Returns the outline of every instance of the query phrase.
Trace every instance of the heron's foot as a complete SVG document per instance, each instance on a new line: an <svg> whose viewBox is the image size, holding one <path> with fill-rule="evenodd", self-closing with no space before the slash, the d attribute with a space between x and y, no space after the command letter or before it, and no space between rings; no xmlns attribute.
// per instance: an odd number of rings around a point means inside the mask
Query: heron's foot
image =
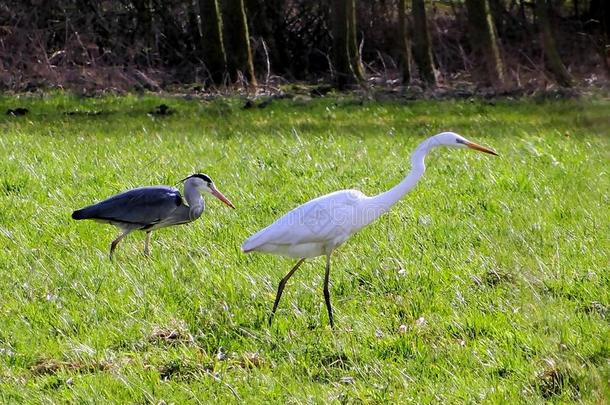
<svg viewBox="0 0 610 405"><path fill-rule="evenodd" d="M146 235L145 240L144 251L144 255L148 257L150 256L150 236L151 236L150 232L147 232Z"/></svg>
<svg viewBox="0 0 610 405"><path fill-rule="evenodd" d="M114 252L118 243L119 242L113 241L111 244L109 255L110 262L111 261L113 261Z"/></svg>
<svg viewBox="0 0 610 405"><path fill-rule="evenodd" d="M121 240L131 232L132 231L128 230L123 232L114 240L113 240L110 246L110 252L109 254L111 262L112 260L114 251Z"/></svg>

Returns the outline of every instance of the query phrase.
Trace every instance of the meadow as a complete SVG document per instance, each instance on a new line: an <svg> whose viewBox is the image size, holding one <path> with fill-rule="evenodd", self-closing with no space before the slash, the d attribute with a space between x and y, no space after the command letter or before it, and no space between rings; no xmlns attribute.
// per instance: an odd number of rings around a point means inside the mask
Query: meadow
<svg viewBox="0 0 610 405"><path fill-rule="evenodd" d="M37 97L0 97L2 112L17 105L31 110L26 116L0 115L0 403L357 403L406 402L421 403L608 403L610 392L610 101L603 98L556 101L458 101L362 102L347 98L275 100L265 108L242 109L242 99L190 100L177 97L137 96L82 98L60 93ZM271 328L266 324L278 283L294 263L289 259L240 252L243 239L302 202L337 189L356 188L371 196L398 183L410 168L409 152L423 139L445 129L497 150L499 158L468 150L436 149L427 159L427 172L418 185L386 215L351 239L334 254L331 287L336 326L330 329L322 294L324 258L307 261L289 282ZM152 256L143 256L144 234L131 234L117 249L114 263L108 259L108 244L117 235L114 227L70 219L71 211L131 187L159 184L178 185L181 178L196 172L207 173L238 208L234 211L207 196L207 209L197 223L153 232ZM176 110L167 117L147 113L163 102Z"/></svg>

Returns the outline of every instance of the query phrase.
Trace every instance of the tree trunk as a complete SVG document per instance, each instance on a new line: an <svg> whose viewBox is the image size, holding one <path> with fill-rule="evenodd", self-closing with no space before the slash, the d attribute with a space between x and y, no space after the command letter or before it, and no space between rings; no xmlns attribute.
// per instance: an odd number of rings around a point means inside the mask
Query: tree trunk
<svg viewBox="0 0 610 405"><path fill-rule="evenodd" d="M357 38L356 9L355 0L347 0L347 14L348 36L348 54L353 72L358 82L364 82L364 69L362 65Z"/></svg>
<svg viewBox="0 0 610 405"><path fill-rule="evenodd" d="M209 72L211 81L215 84L221 84L223 80L226 69L226 56L223 39L222 30L222 20L218 0L199 0L199 9L201 21L202 44L203 58L205 65Z"/></svg>
<svg viewBox="0 0 610 405"><path fill-rule="evenodd" d="M268 54L270 66L275 73L286 73L289 71L290 59L288 52L290 50L286 42L286 29L284 21L285 7L287 6L285 0L246 0L245 4L250 20L257 22L255 27L253 27L251 35L261 37L265 42Z"/></svg>
<svg viewBox="0 0 610 405"><path fill-rule="evenodd" d="M505 20L504 16L505 12L505 7L502 0L488 0L493 24L497 33L505 33L505 26L504 22Z"/></svg>
<svg viewBox="0 0 610 405"><path fill-rule="evenodd" d="M157 51L154 41L153 26L152 5L150 4L150 0L135 0L133 4L136 12L137 27L135 31L134 40L142 40L141 46L143 55L145 55L146 64L151 65L150 54Z"/></svg>
<svg viewBox="0 0 610 405"><path fill-rule="evenodd" d="M243 0L225 0L223 9L224 31L224 35L227 58L228 71L233 82L238 81L241 72L248 81L250 85L256 86L256 78L254 72L253 62L246 14Z"/></svg>
<svg viewBox="0 0 610 405"><path fill-rule="evenodd" d="M191 51L194 57L194 60L202 59L203 55L203 50L202 46L203 44L198 18L199 11L197 9L197 5L194 0L189 0L188 5L188 33L191 47Z"/></svg>
<svg viewBox="0 0 610 405"><path fill-rule="evenodd" d="M400 65L403 85L408 85L411 79L410 64L410 44L406 16L407 0L398 0L398 20L400 40Z"/></svg>
<svg viewBox="0 0 610 405"><path fill-rule="evenodd" d="M504 69L497 41L497 34L490 11L488 0L466 0L466 4L468 15L470 42L476 59L481 62L483 69L478 69L478 81L482 83L497 86L502 86L504 81Z"/></svg>
<svg viewBox="0 0 610 405"><path fill-rule="evenodd" d="M538 22L545 62L545 66L555 79L558 84L565 87L572 87L572 80L570 75L563 63L558 52L553 34L551 28L549 20L547 0L536 0L536 14Z"/></svg>
<svg viewBox="0 0 610 405"><path fill-rule="evenodd" d="M413 55L421 78L423 82L430 86L436 85L436 81L433 64L431 48L427 23L427 19L424 0L412 0L413 24Z"/></svg>
<svg viewBox="0 0 610 405"><path fill-rule="evenodd" d="M337 85L340 89L344 88L348 85L364 81L364 75L361 63L356 34L356 23L355 0L333 0L333 7L332 11L333 19L333 40L335 72L335 80Z"/></svg>
<svg viewBox="0 0 610 405"><path fill-rule="evenodd" d="M593 38L607 75L610 79L610 1L606 0L591 0L589 7L588 18L591 21L596 21L597 25L593 30Z"/></svg>
<svg viewBox="0 0 610 405"><path fill-rule="evenodd" d="M272 61L275 61L275 68L284 73L289 73L292 67L291 56L291 47L287 40L286 34L287 30L285 15L289 9L287 3L283 0L275 0L270 3L266 2L268 8L267 13L271 27L272 40L270 40L270 57Z"/></svg>

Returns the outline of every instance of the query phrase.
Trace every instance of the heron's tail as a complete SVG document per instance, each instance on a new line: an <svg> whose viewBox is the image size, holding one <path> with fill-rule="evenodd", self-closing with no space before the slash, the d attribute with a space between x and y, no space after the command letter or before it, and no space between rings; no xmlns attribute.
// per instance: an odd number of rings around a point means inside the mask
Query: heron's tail
<svg viewBox="0 0 610 405"><path fill-rule="evenodd" d="M90 207L86 207L78 210L73 211L72 215L72 219L79 220L91 218Z"/></svg>

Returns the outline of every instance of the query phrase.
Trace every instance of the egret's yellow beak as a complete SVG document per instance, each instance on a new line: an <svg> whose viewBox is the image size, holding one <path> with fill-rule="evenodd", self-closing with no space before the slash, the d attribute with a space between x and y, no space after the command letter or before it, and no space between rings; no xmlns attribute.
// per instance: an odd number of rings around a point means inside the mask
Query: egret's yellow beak
<svg viewBox="0 0 610 405"><path fill-rule="evenodd" d="M476 150L497 156L499 155L493 150L482 146L472 142L465 142L465 145L470 148Z"/></svg>

